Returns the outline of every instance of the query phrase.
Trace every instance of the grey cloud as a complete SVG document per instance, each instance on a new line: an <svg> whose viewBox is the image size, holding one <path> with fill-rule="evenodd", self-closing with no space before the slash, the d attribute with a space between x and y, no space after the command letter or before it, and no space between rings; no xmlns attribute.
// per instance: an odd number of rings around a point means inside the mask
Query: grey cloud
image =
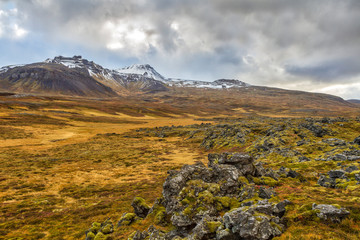
<svg viewBox="0 0 360 240"><path fill-rule="evenodd" d="M286 69L290 74L310 77L316 80L321 81L332 82L336 81L341 78L352 76L360 74L360 62L355 62L352 60L340 60L336 61L328 62L311 66L287 66Z"/></svg>
<svg viewBox="0 0 360 240"><path fill-rule="evenodd" d="M34 34L46 36L45 40L59 44L63 42L86 46L90 49L111 51L121 58L133 58L156 64L173 76L184 77L192 76L206 80L215 78L222 74L235 77L246 73L247 81L255 81L259 84L268 82L285 83L290 75L292 80L320 82L339 83L348 79L357 79L360 53L360 1L356 0L311 0L259 0L255 1L251 0L156 0L152 1L142 0L46 0L13 0L23 17L18 19L22 26ZM142 41L137 43L135 29L140 31L144 34ZM252 65L246 66L242 58L252 58ZM104 28L105 24L113 24L114 30ZM283 74L280 69L285 69Z"/></svg>

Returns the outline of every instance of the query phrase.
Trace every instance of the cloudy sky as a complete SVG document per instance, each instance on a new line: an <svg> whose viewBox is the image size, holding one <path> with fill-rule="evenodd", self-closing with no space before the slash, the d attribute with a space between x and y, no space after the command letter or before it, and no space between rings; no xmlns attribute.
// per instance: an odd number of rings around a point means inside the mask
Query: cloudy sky
<svg viewBox="0 0 360 240"><path fill-rule="evenodd" d="M355 98L360 99L360 0L195 0L0 0L0 66L42 61L49 57L60 55L67 56L79 55L109 68L118 68L137 63L149 63L164 76L211 81L220 78L235 78L252 84L335 94L346 99Z"/></svg>

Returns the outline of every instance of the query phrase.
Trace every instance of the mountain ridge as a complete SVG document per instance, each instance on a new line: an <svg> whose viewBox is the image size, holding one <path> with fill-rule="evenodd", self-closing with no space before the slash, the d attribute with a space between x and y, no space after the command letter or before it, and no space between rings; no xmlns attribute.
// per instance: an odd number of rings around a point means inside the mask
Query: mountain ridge
<svg viewBox="0 0 360 240"><path fill-rule="evenodd" d="M195 110L195 105L199 109L206 109L217 112L222 108L227 109L241 109L248 111L249 109L267 111L271 108L277 111L286 111L301 113L336 112L357 110L358 104L346 101L340 97L321 93L315 93L261 86L254 86L242 81L234 79L219 79L212 82L171 78L166 78L148 64L135 64L127 67L111 70L79 56L68 57L59 56L41 62L22 65L11 65L0 68L0 91L20 94L30 94L52 96L58 95L62 96L108 98L131 97L140 99L147 96L156 99L162 104L169 104L180 109L186 108Z"/></svg>

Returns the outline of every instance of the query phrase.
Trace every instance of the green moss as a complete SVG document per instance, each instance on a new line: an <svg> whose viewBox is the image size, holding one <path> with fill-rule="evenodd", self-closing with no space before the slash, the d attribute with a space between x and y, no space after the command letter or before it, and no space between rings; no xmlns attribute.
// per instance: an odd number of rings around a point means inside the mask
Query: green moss
<svg viewBox="0 0 360 240"><path fill-rule="evenodd" d="M273 228L277 228L280 232L283 232L283 230L281 226L272 221L270 223Z"/></svg>
<svg viewBox="0 0 360 240"><path fill-rule="evenodd" d="M306 204L305 204L301 206L298 210L298 212L302 213L308 211L312 210L312 204L310 203Z"/></svg>
<svg viewBox="0 0 360 240"><path fill-rule="evenodd" d="M207 228L208 228L210 233L212 233L216 232L217 228L221 225L221 222L214 221L210 221L208 222L207 223Z"/></svg>
<svg viewBox="0 0 360 240"><path fill-rule="evenodd" d="M238 179L238 181L245 184L249 184L248 179L246 177L242 176L241 175Z"/></svg>
<svg viewBox="0 0 360 240"><path fill-rule="evenodd" d="M294 220L294 221L299 222L303 222L305 223L311 221L315 222L319 222L320 220L317 216L317 212L318 214L319 210L307 210L309 211L305 211L299 214L295 215Z"/></svg>
<svg viewBox="0 0 360 240"><path fill-rule="evenodd" d="M337 184L336 186L337 188L346 189L350 189L350 190L352 189L353 190L357 188L357 181L353 180L354 181L349 181L343 180L338 182L337 180Z"/></svg>
<svg viewBox="0 0 360 240"><path fill-rule="evenodd" d="M137 232L138 231L135 231L133 232L129 235L128 240L133 240L134 237Z"/></svg>
<svg viewBox="0 0 360 240"><path fill-rule="evenodd" d="M110 224L108 224L104 226L101 230L101 232L105 234L109 234L113 232L113 226Z"/></svg>
<svg viewBox="0 0 360 240"><path fill-rule="evenodd" d="M149 208L148 209L150 208L146 203L145 199L144 199L140 197L135 197L133 201L133 204L135 204L139 206L141 206L145 208Z"/></svg>
<svg viewBox="0 0 360 240"><path fill-rule="evenodd" d="M110 238L110 236L107 236L101 232L97 233L97 234L94 239L95 240L106 240Z"/></svg>
<svg viewBox="0 0 360 240"><path fill-rule="evenodd" d="M270 177L264 177L258 178L254 177L253 180L256 185L266 185L271 187L278 186L280 183L274 179Z"/></svg>
<svg viewBox="0 0 360 240"><path fill-rule="evenodd" d="M127 213L118 221L121 222L121 226L127 226L129 225L135 221L136 221L137 217L135 213Z"/></svg>
<svg viewBox="0 0 360 240"><path fill-rule="evenodd" d="M200 192L198 198L199 196L199 200L206 204L213 204L214 200L214 196L213 195L210 191L206 190L202 192Z"/></svg>
<svg viewBox="0 0 360 240"><path fill-rule="evenodd" d="M96 233L101 229L101 223L95 222L92 224L92 227L90 229L91 232Z"/></svg>
<svg viewBox="0 0 360 240"><path fill-rule="evenodd" d="M95 236L96 235L92 232L88 232L86 236L88 240L94 240Z"/></svg>
<svg viewBox="0 0 360 240"><path fill-rule="evenodd" d="M215 201L220 204L221 208L219 211L225 208L228 209L232 209L237 208L241 206L241 203L235 198L233 198L225 196L226 197L215 197Z"/></svg>
<svg viewBox="0 0 360 240"><path fill-rule="evenodd" d="M166 223L166 213L165 208L164 210L158 211L155 216L154 220L155 224L160 225L164 223L165 221Z"/></svg>

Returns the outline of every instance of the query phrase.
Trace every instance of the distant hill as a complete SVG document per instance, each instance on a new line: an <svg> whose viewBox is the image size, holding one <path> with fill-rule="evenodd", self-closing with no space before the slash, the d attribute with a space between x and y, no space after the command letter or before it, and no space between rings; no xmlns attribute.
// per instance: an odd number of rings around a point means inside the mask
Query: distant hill
<svg viewBox="0 0 360 240"><path fill-rule="evenodd" d="M360 104L360 99L349 99L351 100L346 100L351 103L355 103Z"/></svg>

